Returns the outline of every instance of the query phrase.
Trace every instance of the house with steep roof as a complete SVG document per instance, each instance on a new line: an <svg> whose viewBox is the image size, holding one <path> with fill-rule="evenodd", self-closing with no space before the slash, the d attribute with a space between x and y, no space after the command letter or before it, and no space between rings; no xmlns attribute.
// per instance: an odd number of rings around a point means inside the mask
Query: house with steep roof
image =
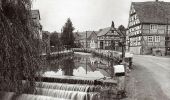
<svg viewBox="0 0 170 100"><path fill-rule="evenodd" d="M93 31L90 35L88 39L90 40L90 48L95 49L97 48L97 31Z"/></svg>
<svg viewBox="0 0 170 100"><path fill-rule="evenodd" d="M134 53L135 54L152 54L156 49L156 51L160 51L161 55L164 55L169 49L170 51L170 2L166 2L155 0L157 1L139 2L132 2L131 5L129 14L129 18L127 35L129 43L127 43L128 45L128 49L129 51Z"/></svg>
<svg viewBox="0 0 170 100"><path fill-rule="evenodd" d="M100 29L97 35L98 41L98 48L101 49L109 49L113 50L120 51L120 48L118 44L119 43L121 39L117 29L114 27L105 27L107 28Z"/></svg>
<svg viewBox="0 0 170 100"><path fill-rule="evenodd" d="M94 49L97 48L97 32L95 31L87 31L85 32L77 32L76 35L76 39L75 39L77 44L77 42L80 42L82 48L90 48Z"/></svg>

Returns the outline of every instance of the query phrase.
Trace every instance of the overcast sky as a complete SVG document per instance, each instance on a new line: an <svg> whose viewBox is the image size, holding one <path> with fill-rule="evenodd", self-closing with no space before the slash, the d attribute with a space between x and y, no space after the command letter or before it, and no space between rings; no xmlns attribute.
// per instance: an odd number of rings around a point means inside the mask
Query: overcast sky
<svg viewBox="0 0 170 100"><path fill-rule="evenodd" d="M108 27L112 25L111 24L112 19L115 23L116 28L117 27L122 24L123 25L126 27L127 27L129 11L131 3L132 2L136 2L149 1L147 0L34 0L33 5L33 9L40 9L41 23L43 26L43 30L53 32L51 31L55 31L60 32L62 27L68 18L71 18L74 28L75 26L75 31L83 31L94 30L96 31L102 28ZM151 1L156 1L154 0L148 0ZM163 0L166 1L170 1L168 0Z"/></svg>

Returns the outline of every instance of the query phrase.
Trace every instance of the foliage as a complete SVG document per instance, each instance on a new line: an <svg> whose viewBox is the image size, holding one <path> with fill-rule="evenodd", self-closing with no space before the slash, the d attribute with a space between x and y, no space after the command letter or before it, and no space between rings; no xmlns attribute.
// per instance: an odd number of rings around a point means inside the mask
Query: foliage
<svg viewBox="0 0 170 100"><path fill-rule="evenodd" d="M31 18L31 11L30 9L31 5L31 1L29 0L0 0L2 5L1 4L0 15L0 91L10 91L20 93L24 92L29 93L34 91L34 84L36 71L38 70L40 62L39 55L39 48L38 50L39 41L35 36L36 32L33 26L33 22ZM22 79L25 78L26 82L25 86L22 83Z"/></svg>
<svg viewBox="0 0 170 100"><path fill-rule="evenodd" d="M119 31L121 36L126 36L126 28L122 25L121 24L118 28L118 32Z"/></svg>
<svg viewBox="0 0 170 100"><path fill-rule="evenodd" d="M53 32L52 34L51 32L50 39L50 46L54 47L52 48L54 49L50 49L54 52L55 51L60 51L62 48L59 36L59 33L55 32Z"/></svg>
<svg viewBox="0 0 170 100"><path fill-rule="evenodd" d="M42 46L41 44L42 48L42 53L46 53L49 54L50 52L50 32L46 31L43 31L42 34Z"/></svg>
<svg viewBox="0 0 170 100"><path fill-rule="evenodd" d="M74 28L72 23L70 19L71 18L68 18L66 23L65 24L63 28L63 32L61 34L61 41L63 45L67 48L71 48L74 47L74 43L75 39L73 33Z"/></svg>
<svg viewBox="0 0 170 100"><path fill-rule="evenodd" d="M64 73L64 75L73 76L73 71L75 67L75 63L74 62L73 57L68 57L70 58L64 59L63 60L64 63L61 63L61 68Z"/></svg>

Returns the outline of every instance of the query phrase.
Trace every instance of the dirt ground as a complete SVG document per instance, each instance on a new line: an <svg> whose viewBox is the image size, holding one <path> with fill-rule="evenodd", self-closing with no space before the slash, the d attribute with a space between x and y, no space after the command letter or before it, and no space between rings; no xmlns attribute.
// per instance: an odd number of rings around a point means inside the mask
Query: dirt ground
<svg viewBox="0 0 170 100"><path fill-rule="evenodd" d="M157 57L149 56L134 56L133 62L134 62L133 70L129 73L129 77L127 77L127 81L126 88L128 97L122 100L170 100L170 58Z"/></svg>

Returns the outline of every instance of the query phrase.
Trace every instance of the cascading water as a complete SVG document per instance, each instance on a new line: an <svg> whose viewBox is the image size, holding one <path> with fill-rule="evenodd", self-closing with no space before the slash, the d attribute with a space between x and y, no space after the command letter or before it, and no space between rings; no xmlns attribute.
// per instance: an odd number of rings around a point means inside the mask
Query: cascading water
<svg viewBox="0 0 170 100"><path fill-rule="evenodd" d="M43 82L39 83L41 82L36 82L36 87L40 88L53 89L58 90L73 91L88 92L98 92L100 90L101 86L87 85L86 84L82 85L83 84L79 85L81 84L76 84L75 86L75 84L61 83L53 83Z"/></svg>
<svg viewBox="0 0 170 100"><path fill-rule="evenodd" d="M48 96L60 98L74 100L98 100L98 95L97 97L98 93L94 92L86 92L74 91L70 91L60 90L50 89L38 88L36 89L37 91L38 96L39 95L43 95Z"/></svg>
<svg viewBox="0 0 170 100"><path fill-rule="evenodd" d="M71 100L69 99L60 98L45 96L41 95L37 95L25 94L16 95L15 93L11 92L0 92L0 100Z"/></svg>
<svg viewBox="0 0 170 100"><path fill-rule="evenodd" d="M98 64L92 64L88 63L89 59L82 59L77 58L77 61L72 59L70 60L63 61L65 64L53 66L44 67L49 69L54 72L59 70L57 68L63 69L58 71L62 71L61 75L48 75L48 74L44 76L42 75L41 79L37 78L35 83L35 89L36 87L34 94L24 94L16 95L15 93L9 92L4 93L0 92L0 100L105 100L109 97L107 89L108 90L113 90L113 86L116 90L115 86L118 84L113 82L107 81L101 81L105 75L98 69L96 68L101 68L106 67L106 64L96 63ZM88 77L78 76L75 75L83 75L81 74L86 75L86 73ZM82 65L82 70L78 69L80 66L78 65ZM74 62L77 62L78 67L74 65ZM110 98L106 100L111 100L114 98ZM98 75L100 74L99 73L104 75L102 76ZM23 78L23 80L23 85L25 82ZM45 72L47 71L43 71L41 72ZM80 57L82 57L81 54ZM75 72L76 74L73 73ZM97 77L92 77L95 76Z"/></svg>

